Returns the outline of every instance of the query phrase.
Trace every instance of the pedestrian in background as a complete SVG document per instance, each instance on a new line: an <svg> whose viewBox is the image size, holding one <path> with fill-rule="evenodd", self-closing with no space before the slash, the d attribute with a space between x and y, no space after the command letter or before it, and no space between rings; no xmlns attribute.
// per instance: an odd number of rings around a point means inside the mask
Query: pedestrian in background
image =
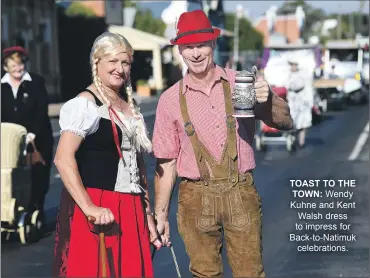
<svg viewBox="0 0 370 278"><path fill-rule="evenodd" d="M314 94L312 86L312 75L307 73L307 71L299 68L299 61L297 57L293 56L288 58L288 63L290 64L291 68L288 78L286 87L288 88L287 98L294 124L294 128L297 132L298 138L298 144L302 149L305 145L305 140L308 127L309 129L312 125L312 110L314 103Z"/></svg>
<svg viewBox="0 0 370 278"><path fill-rule="evenodd" d="M54 142L50 120L48 114L48 94L45 85L44 78L39 75L27 71L25 64L28 59L28 53L23 47L17 46L13 46L3 50L2 64L5 73L1 80L1 121L5 122L18 124L24 126L28 133L27 137L33 144L34 148L32 158L32 187L30 209L31 211L36 209L40 211L42 218L43 216L45 198L49 189L53 147Z"/></svg>

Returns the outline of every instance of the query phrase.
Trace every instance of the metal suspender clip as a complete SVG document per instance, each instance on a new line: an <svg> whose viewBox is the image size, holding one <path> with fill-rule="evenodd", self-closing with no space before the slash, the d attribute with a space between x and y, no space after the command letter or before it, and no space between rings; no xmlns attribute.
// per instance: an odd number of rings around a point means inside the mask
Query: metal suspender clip
<svg viewBox="0 0 370 278"><path fill-rule="evenodd" d="M184 124L185 132L186 132L188 136L192 136L195 132L195 130L193 124L191 122L187 122Z"/></svg>

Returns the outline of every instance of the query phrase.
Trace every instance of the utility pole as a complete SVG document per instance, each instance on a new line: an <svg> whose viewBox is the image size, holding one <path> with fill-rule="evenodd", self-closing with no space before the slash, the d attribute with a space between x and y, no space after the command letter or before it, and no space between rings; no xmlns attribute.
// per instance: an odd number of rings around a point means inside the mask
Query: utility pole
<svg viewBox="0 0 370 278"><path fill-rule="evenodd" d="M340 40L342 37L342 16L340 12L338 12L337 19L338 23L337 28L337 40ZM338 2L339 10L341 10L341 4L339 3Z"/></svg>
<svg viewBox="0 0 370 278"><path fill-rule="evenodd" d="M355 33L361 33L362 27L362 13L365 6L366 1L362 1L364 0L360 1L359 2L359 9L357 21L357 32Z"/></svg>
<svg viewBox="0 0 370 278"><path fill-rule="evenodd" d="M350 34L351 38L353 38L354 40L355 36L355 26L354 17L354 13L350 13L349 15L350 25L349 23L350 27L349 25L350 29Z"/></svg>
<svg viewBox="0 0 370 278"><path fill-rule="evenodd" d="M340 40L342 36L342 29L341 31L342 25L342 15L340 14L338 14L338 18L337 21L338 19L337 34L337 39Z"/></svg>

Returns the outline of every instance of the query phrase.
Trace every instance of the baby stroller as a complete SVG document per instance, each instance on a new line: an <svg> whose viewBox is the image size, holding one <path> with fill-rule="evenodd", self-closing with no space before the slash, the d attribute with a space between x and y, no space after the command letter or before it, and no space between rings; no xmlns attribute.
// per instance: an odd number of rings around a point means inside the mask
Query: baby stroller
<svg viewBox="0 0 370 278"><path fill-rule="evenodd" d="M25 244L29 243L31 238L38 235L43 225L40 210L30 209L32 184L31 181L31 169L30 154L27 149L28 149L27 131L23 126L11 123L1 123L1 214L1 234L8 240L11 233L17 232L21 243Z"/></svg>
<svg viewBox="0 0 370 278"><path fill-rule="evenodd" d="M255 137L255 142L257 151L262 151L266 150L266 145L286 145L288 152L292 152L296 150L296 139L295 132L289 131L281 131L277 129L270 127L261 121L260 122ZM271 89L280 97L286 101L287 101L287 89L284 87L272 87Z"/></svg>

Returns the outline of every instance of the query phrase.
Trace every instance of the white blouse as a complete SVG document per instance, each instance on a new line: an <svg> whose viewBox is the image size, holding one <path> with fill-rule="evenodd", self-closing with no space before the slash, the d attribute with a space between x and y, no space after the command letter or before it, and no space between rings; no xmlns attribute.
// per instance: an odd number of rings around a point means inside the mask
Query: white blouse
<svg viewBox="0 0 370 278"><path fill-rule="evenodd" d="M84 97L75 97L64 104L60 111L59 121L61 132L71 132L85 139L88 136L98 131L100 119L103 118L110 120L108 108L106 105L99 106ZM137 150L135 149L136 131L138 120L133 117L124 116L122 113L118 113L123 124L116 120L115 123L120 127L122 134L121 150L123 157L123 159L119 161L118 170L115 187L115 191L123 193L141 193L145 191L140 185L139 169L137 163Z"/></svg>

